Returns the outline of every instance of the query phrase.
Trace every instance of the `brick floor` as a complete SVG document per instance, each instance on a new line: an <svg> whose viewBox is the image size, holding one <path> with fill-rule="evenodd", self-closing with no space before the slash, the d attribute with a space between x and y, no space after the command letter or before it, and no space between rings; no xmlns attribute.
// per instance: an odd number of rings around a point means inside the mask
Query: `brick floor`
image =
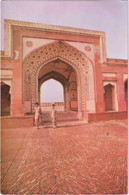
<svg viewBox="0 0 129 195"><path fill-rule="evenodd" d="M3 194L126 194L127 192L127 120L115 121L101 122L68 127L60 127L56 129L48 128L42 128L38 130L30 128L7 130L8 129L2 131L2 191Z"/></svg>

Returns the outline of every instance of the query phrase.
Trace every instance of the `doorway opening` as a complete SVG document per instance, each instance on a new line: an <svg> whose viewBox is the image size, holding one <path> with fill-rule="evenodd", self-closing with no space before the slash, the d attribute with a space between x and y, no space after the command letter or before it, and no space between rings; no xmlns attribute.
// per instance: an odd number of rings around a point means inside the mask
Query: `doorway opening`
<svg viewBox="0 0 129 195"><path fill-rule="evenodd" d="M1 82L1 114L2 116L6 116L10 115L10 103L11 99L10 90L10 86L6 84L3 82Z"/></svg>
<svg viewBox="0 0 129 195"><path fill-rule="evenodd" d="M51 105L54 103L56 107L57 110L60 111L64 111L64 89L62 84L54 79L50 79L44 82L43 83L40 88L40 100L41 106L43 111L47 111L51 109Z"/></svg>
<svg viewBox="0 0 129 195"><path fill-rule="evenodd" d="M105 107L105 111L113 111L116 109L114 107L115 103L114 90L115 90L113 85L109 84L105 86L104 87L104 97Z"/></svg>

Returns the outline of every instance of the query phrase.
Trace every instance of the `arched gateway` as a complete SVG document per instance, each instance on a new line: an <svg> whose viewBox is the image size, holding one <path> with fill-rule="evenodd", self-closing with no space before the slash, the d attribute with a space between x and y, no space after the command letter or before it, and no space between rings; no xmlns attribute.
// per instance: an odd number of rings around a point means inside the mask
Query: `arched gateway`
<svg viewBox="0 0 129 195"><path fill-rule="evenodd" d="M49 79L54 79L58 81L62 84L64 93L64 111L68 112L71 111L77 111L79 119L87 121L92 121L107 120L115 118L119 119L127 117L127 81L128 75L127 60L109 59L106 54L106 36L105 32L82 29L67 27L48 25L19 21L5 20L5 50L2 54L1 67L1 81L8 85L9 91L7 97L5 92L2 95L3 102L2 107L2 115L10 115L10 119L7 116L6 120L18 120L18 122L10 123L17 126L21 126L23 125L23 120L28 120L28 122L24 124L27 126L33 126L33 114L35 101L40 103L40 89L42 84ZM64 113L68 116L72 113ZM4 122L5 127L8 122ZM8 101L4 102L6 98Z"/></svg>
<svg viewBox="0 0 129 195"><path fill-rule="evenodd" d="M23 100L25 104L26 105L28 104L32 106L32 109L29 110L29 112L33 112L35 102L39 102L39 96L40 98L39 90L42 83L46 80L50 78L54 78L63 84L64 88L65 106L65 110L68 111L70 110L71 100L72 100L71 95L71 87L70 85L72 82L77 84L77 98L76 98L79 117L81 117L83 111L84 112L85 112L87 108L86 101L88 97L88 91L89 74L88 76L89 71L89 67L92 66L92 65L89 59L81 52L72 46L64 42L58 41L51 43L37 49L30 54L26 57L23 63L23 68L24 72L23 77L24 77ZM27 107L27 105L25 108L25 112L28 112Z"/></svg>

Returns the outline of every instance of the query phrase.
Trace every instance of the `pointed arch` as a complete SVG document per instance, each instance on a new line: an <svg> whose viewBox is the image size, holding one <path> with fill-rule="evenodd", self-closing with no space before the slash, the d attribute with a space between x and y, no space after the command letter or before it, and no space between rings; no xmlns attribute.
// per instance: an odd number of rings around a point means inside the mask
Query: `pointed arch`
<svg viewBox="0 0 129 195"><path fill-rule="evenodd" d="M48 74L43 75L43 76L40 80L40 85L42 85L42 83L52 78L53 79L54 79L62 84L63 86L67 84L67 80L64 76L59 73L55 71L51 71L51 72L46 73Z"/></svg>
<svg viewBox="0 0 129 195"><path fill-rule="evenodd" d="M56 42L51 43L44 46L32 52L28 57L24 59L23 64L23 68L24 72L23 75L24 79L23 88L24 92L23 93L24 95L23 100L32 100L32 108L34 107L34 103L39 100L38 99L38 75L41 69L47 64L55 60L59 59L73 67L77 74L78 80L78 92L79 98L78 107L80 112L85 111L86 109L86 98L88 95L88 80L89 66L92 66L91 61L81 52L72 46L68 44L65 42L60 41L56 41ZM29 82L30 83L32 84L30 86Z"/></svg>

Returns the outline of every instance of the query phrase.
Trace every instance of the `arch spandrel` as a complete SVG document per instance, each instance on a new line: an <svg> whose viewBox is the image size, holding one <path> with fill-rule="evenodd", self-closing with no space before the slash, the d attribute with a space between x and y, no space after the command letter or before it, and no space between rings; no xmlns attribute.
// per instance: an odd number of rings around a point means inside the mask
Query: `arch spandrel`
<svg viewBox="0 0 129 195"><path fill-rule="evenodd" d="M92 65L89 59L81 52L70 45L66 43L62 42L54 42L42 47L37 50L33 51L23 62L24 76L24 100L28 99L32 100L32 105L34 105L35 101L38 101L38 90L37 92L38 86L38 75L41 69L45 65L57 59L59 59L65 62L74 68L76 72L78 77L78 81L79 91L80 100L79 105L80 103L81 110L86 110L86 99L88 91L88 74L89 66L93 66ZM31 77L31 86L25 84L27 83L25 75L26 75L26 71ZM27 95L26 91L29 91L30 95Z"/></svg>
<svg viewBox="0 0 129 195"><path fill-rule="evenodd" d="M56 42L48 44L47 45L40 48L32 52L28 57L24 59L23 64L25 69L28 69L33 71L37 69L40 65L47 61L49 62L50 61L56 57L60 57L70 63L74 64L74 69L76 66L76 68L81 70L84 71L88 70L88 66L92 64L91 63L89 59L81 52L72 46L67 43L61 42Z"/></svg>

